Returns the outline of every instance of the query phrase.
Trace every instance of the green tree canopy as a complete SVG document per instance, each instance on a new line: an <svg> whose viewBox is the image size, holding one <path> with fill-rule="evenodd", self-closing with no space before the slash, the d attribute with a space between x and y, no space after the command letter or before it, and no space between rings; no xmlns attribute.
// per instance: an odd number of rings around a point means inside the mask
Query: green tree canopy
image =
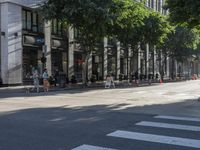
<svg viewBox="0 0 200 150"><path fill-rule="evenodd" d="M175 29L175 30L168 34L167 38L166 38L164 43L162 46L162 48L166 55L167 55L178 60L179 61L184 61L182 60L189 58L191 55L195 54L195 50L197 49L197 46L199 42L199 35L196 29L188 29L187 27L181 26L177 26Z"/></svg>
<svg viewBox="0 0 200 150"><path fill-rule="evenodd" d="M61 0L57 1L53 0L49 0L44 4L43 9L43 11L47 20L50 20L56 18L60 20L61 22L65 22L77 29L81 34L81 36L79 36L77 40L81 45L83 50L88 54L93 50L96 42L107 34L108 28L112 22L113 17L114 18L115 14L110 13L110 8L113 4L112 0Z"/></svg>
<svg viewBox="0 0 200 150"><path fill-rule="evenodd" d="M165 8L168 9L169 9L171 21L175 23L185 24L185 23L193 27L196 26L200 25L200 1L198 0L166 0L166 4Z"/></svg>
<svg viewBox="0 0 200 150"><path fill-rule="evenodd" d="M144 24L141 29L142 35L144 35L144 39L142 40L146 43L149 43L153 45L157 45L163 43L163 41L166 37L168 33L172 30L172 28L169 24L169 23L166 18L166 16L164 16L157 12L151 11L150 10L148 17L147 16L144 20Z"/></svg>
<svg viewBox="0 0 200 150"><path fill-rule="evenodd" d="M113 0L114 4L114 7L111 8L111 11L116 15L116 19L114 20L113 25L110 30L115 37L125 45L131 44L135 37L135 36L139 36L137 38L139 39L140 34L135 33L137 32L137 28L143 25L143 21L144 19L148 14L147 10L142 3L131 0Z"/></svg>

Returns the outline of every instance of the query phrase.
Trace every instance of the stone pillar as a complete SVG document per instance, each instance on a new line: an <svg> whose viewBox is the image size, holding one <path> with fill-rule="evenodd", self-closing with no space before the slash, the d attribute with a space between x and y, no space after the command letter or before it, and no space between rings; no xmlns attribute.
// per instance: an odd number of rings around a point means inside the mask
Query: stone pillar
<svg viewBox="0 0 200 150"><path fill-rule="evenodd" d="M69 43L68 58L68 76L70 79L73 74L74 76L74 51L75 47L74 38L74 29L71 27L69 27L68 31L69 35L69 39L68 37Z"/></svg>
<svg viewBox="0 0 200 150"><path fill-rule="evenodd" d="M154 77L158 71L157 67L158 69L157 64L157 60L156 47L154 47L154 51L153 62L153 71Z"/></svg>
<svg viewBox="0 0 200 150"><path fill-rule="evenodd" d="M177 60L173 61L175 62L175 75L177 78L178 70L178 64Z"/></svg>
<svg viewBox="0 0 200 150"><path fill-rule="evenodd" d="M45 54L46 60L46 67L49 75L51 76L52 74L52 66L51 59L52 61L51 56L51 21L45 21L44 25L44 29L45 43L45 47L43 49L43 53ZM61 57L60 59L62 59Z"/></svg>
<svg viewBox="0 0 200 150"><path fill-rule="evenodd" d="M170 78L170 59L171 58L167 57L166 62L166 74L167 78Z"/></svg>
<svg viewBox="0 0 200 150"><path fill-rule="evenodd" d="M107 69L108 65L108 38L104 38L104 58L103 56L104 59L103 60L104 68L103 69L104 71L103 74L105 80L107 75L107 71L108 67Z"/></svg>
<svg viewBox="0 0 200 150"><path fill-rule="evenodd" d="M0 4L1 10L0 14L1 16L1 32L6 34L2 35L1 36L1 76L4 84L10 85L11 84L21 84L22 82L22 49L23 51L22 44L22 10L21 6L10 3L5 3Z"/></svg>
<svg viewBox="0 0 200 150"><path fill-rule="evenodd" d="M117 74L116 72L117 80L119 78L120 70L120 56L121 48L119 40L117 43L117 66L116 64Z"/></svg>
<svg viewBox="0 0 200 150"><path fill-rule="evenodd" d="M64 74L65 72L67 75L68 70L66 69L68 68L67 65L68 64L67 61L67 52L63 52L62 54L62 58L63 62L62 62Z"/></svg>
<svg viewBox="0 0 200 150"><path fill-rule="evenodd" d="M128 71L127 70L129 82L131 79L131 74L132 72L131 67L132 69L131 64L131 47L129 45L128 50L128 59L127 57L128 61L127 64L128 62L127 66L128 65L127 67Z"/></svg>
<svg viewBox="0 0 200 150"><path fill-rule="evenodd" d="M160 9L160 12L162 15L163 11L163 0L160 0L160 7L159 5Z"/></svg>
<svg viewBox="0 0 200 150"><path fill-rule="evenodd" d="M138 55L137 66L138 72L140 75L141 71L141 48L139 44L138 47L139 46L138 51Z"/></svg>
<svg viewBox="0 0 200 150"><path fill-rule="evenodd" d="M125 56L124 63L124 67L123 65L124 69L124 73L127 77L128 74L128 72L127 65L128 65L127 62L128 62L126 57Z"/></svg>
<svg viewBox="0 0 200 150"><path fill-rule="evenodd" d="M90 54L88 61L88 80L89 78L89 81L92 76L92 54Z"/></svg>
<svg viewBox="0 0 200 150"><path fill-rule="evenodd" d="M146 66L145 68L147 69L145 71L146 77L148 77L149 71L149 44L146 44L146 57L145 55L146 62L145 60L146 64L145 62Z"/></svg>

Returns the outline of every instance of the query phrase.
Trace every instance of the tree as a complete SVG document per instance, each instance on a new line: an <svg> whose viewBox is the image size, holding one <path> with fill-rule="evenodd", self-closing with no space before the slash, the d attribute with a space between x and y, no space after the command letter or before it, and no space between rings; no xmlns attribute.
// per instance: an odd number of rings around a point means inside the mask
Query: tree
<svg viewBox="0 0 200 150"><path fill-rule="evenodd" d="M114 8L111 8L111 10L115 15L116 13L116 18L114 21L113 26L111 26L111 30L110 30L115 37L126 46L132 42L133 38L133 34L135 33L135 29L143 25L143 21L146 16L148 15L147 10L142 3L130 0L113 0L115 4L114 3Z"/></svg>
<svg viewBox="0 0 200 150"><path fill-rule="evenodd" d="M163 44L161 47L163 51L163 54L172 58L173 62L176 60L180 62L183 62L189 58L194 54L196 53L195 51L199 42L199 35L197 30L195 29L188 29L187 27L183 26L176 26L175 29L168 34L166 39L165 39ZM172 62L172 72L174 71L174 65ZM172 73L172 78L173 78L173 74Z"/></svg>
<svg viewBox="0 0 200 150"><path fill-rule="evenodd" d="M137 44L139 40L140 41L142 35L140 34L138 34L137 29L138 28L143 25L143 21L144 19L148 14L147 10L144 5L143 3L138 2L131 0L113 0L114 2L114 7L111 8L111 10L115 15L116 13L116 18L113 23L110 30L111 31L111 35L121 42L122 43L125 50L126 55L127 59L127 64L128 79L130 79L130 70L128 67L129 65L130 67L130 52L131 44L133 43Z"/></svg>
<svg viewBox="0 0 200 150"><path fill-rule="evenodd" d="M186 24L192 26L192 27L200 25L200 6L200 1L198 0L166 0L166 4L165 8L168 9L169 9L170 15L170 20L175 23L184 24Z"/></svg>
<svg viewBox="0 0 200 150"><path fill-rule="evenodd" d="M85 55L84 54L84 59L86 64L85 67L86 65L85 71L87 67L88 60L92 52L96 49L95 46L97 42L107 35L108 30L108 26L111 26L113 19L116 15L110 12L110 8L113 4L113 0L61 0L57 1L53 0L48 0L44 5L42 8L43 11L47 20L51 20L55 18L59 19L62 22L64 22L73 27L80 33L80 34L81 35L76 37L76 41L80 44L80 47L83 51ZM86 77L85 79L85 83L87 82Z"/></svg>
<svg viewBox="0 0 200 150"><path fill-rule="evenodd" d="M157 45L162 44L164 39L165 39L167 35L171 30L172 28L166 18L167 17L160 14L160 13L152 11L150 11L148 17L147 16L144 20L144 24L141 29L141 31L144 37L143 42L151 44L156 46Z"/></svg>

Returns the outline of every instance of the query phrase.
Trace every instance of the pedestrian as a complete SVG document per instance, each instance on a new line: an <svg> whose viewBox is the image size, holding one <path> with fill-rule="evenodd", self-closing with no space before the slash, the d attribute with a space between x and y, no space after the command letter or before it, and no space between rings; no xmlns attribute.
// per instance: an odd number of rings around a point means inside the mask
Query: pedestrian
<svg viewBox="0 0 200 150"><path fill-rule="evenodd" d="M106 76L105 88L110 88L111 86L111 76L109 75Z"/></svg>
<svg viewBox="0 0 200 150"><path fill-rule="evenodd" d="M113 86L113 88L115 88L114 77L113 79L113 74L110 76L111 86Z"/></svg>
<svg viewBox="0 0 200 150"><path fill-rule="evenodd" d="M158 83L160 79L160 75L158 71L156 74L156 80Z"/></svg>
<svg viewBox="0 0 200 150"><path fill-rule="evenodd" d="M49 80L48 82L49 76L47 70L48 69L44 69L43 76L42 75L43 79L43 84L44 92L48 92L49 88Z"/></svg>
<svg viewBox="0 0 200 150"><path fill-rule="evenodd" d="M37 69L35 68L34 73L33 71L33 76L34 90L35 88L38 94L39 92L39 74Z"/></svg>
<svg viewBox="0 0 200 150"><path fill-rule="evenodd" d="M59 80L59 73L58 69L56 69L54 75L54 82L55 80L54 84L55 88L60 81Z"/></svg>
<svg viewBox="0 0 200 150"><path fill-rule="evenodd" d="M134 74L135 78L135 83L138 87L139 85L139 74L137 70Z"/></svg>
<svg viewBox="0 0 200 150"><path fill-rule="evenodd" d="M151 85L152 81L152 74L148 74L148 84Z"/></svg>

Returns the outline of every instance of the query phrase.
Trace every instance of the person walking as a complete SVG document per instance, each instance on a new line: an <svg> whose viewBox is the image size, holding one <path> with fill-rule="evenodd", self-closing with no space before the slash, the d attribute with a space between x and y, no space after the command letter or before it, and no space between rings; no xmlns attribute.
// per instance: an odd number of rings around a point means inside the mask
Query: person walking
<svg viewBox="0 0 200 150"><path fill-rule="evenodd" d="M37 69L35 68L34 73L33 71L33 76L34 90L35 88L38 94L39 92L39 74Z"/></svg>
<svg viewBox="0 0 200 150"><path fill-rule="evenodd" d="M44 69L43 76L42 75L43 79L43 84L44 92L48 92L49 88L49 80L48 82L49 76L47 70L48 69Z"/></svg>

